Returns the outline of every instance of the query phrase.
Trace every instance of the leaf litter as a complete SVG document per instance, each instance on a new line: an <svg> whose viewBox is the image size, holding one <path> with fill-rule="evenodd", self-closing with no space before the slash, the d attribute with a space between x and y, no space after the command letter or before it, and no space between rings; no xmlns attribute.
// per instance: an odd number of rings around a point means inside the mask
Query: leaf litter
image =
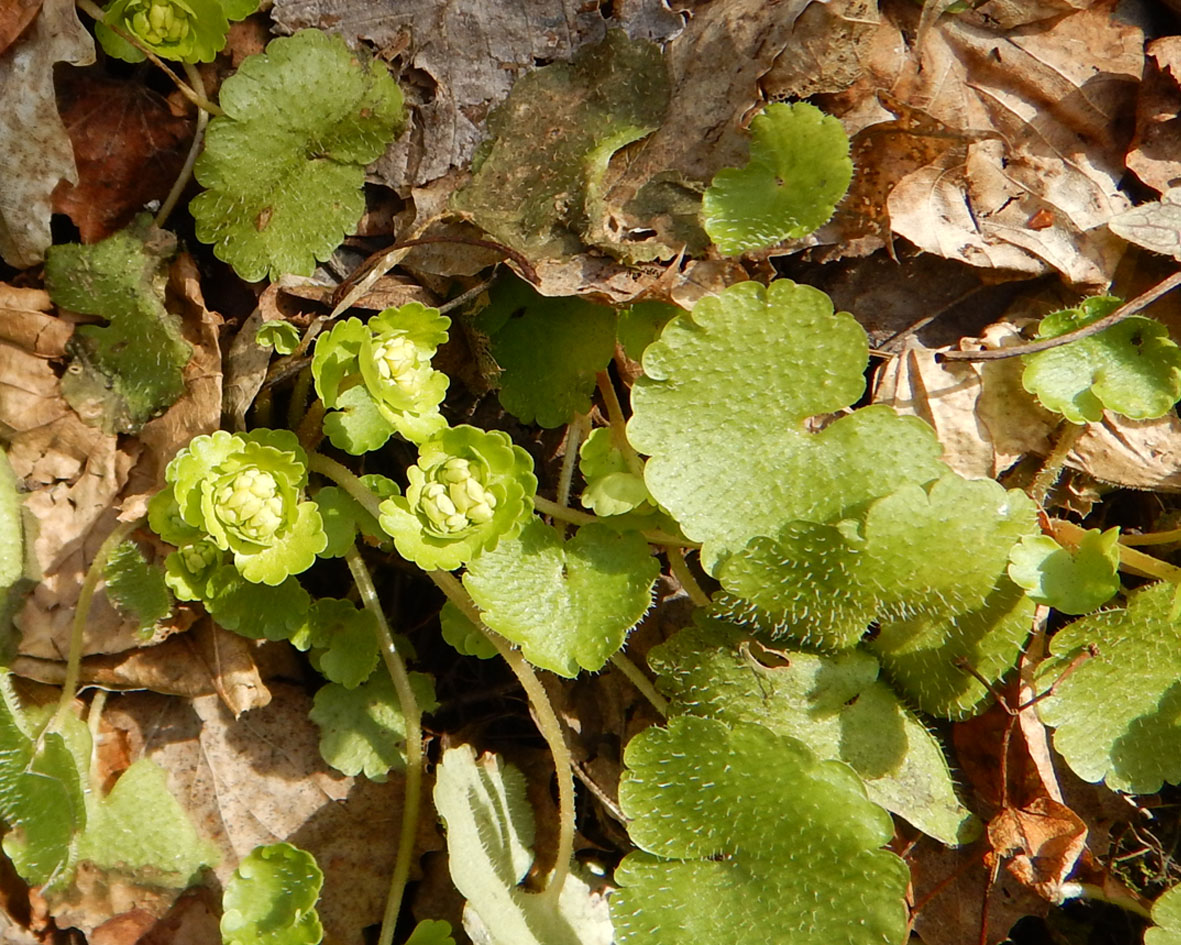
<svg viewBox="0 0 1181 945"><path fill-rule="evenodd" d="M405 91L411 126L368 170L370 185L397 195L399 234L455 207L536 266L539 293L619 303L644 297L688 304L749 276L791 264L821 280L823 267L929 254L982 292L1047 274L1079 290L1107 289L1127 260L1127 242L1171 254L1179 243L1175 208L1178 37L1146 34L1144 24L1100 0L991 1L967 12L937 16L936 4L848 1L678 5L632 0L600 9L563 3L481 4L482 14L462 19L448 6L423 0L378 15L343 1L279 0L270 14L281 33L319 24L376 48ZM97 687L154 691L112 696L103 717L112 772L152 757L168 771L169 787L220 847L222 881L255 844L289 840L334 863L318 910L332 941L360 942L363 926L378 922L393 846L372 843L375 824L393 836L401 787L333 774L321 761L297 665L185 611L147 640L100 593L87 629L85 680ZM171 261L158 297L192 351L178 361L175 397L101 429L86 421L84 401L65 396L61 374L86 320L55 309L35 281L5 270L0 367L0 422L37 531L33 534L17 673L59 683L66 635L84 570L111 528L142 513L174 452L222 423L221 315L236 329L257 306L261 318L284 318L278 279L257 299L199 250ZM1107 839L1077 785L1056 787L1044 730L1028 710L1014 724L1035 779L1008 760L1011 784L999 785L994 745L988 785L968 757L996 735L956 722L957 754L971 790L932 789L950 842L968 805L987 820L989 856L1008 858L990 895L982 848L941 849L899 826L896 838L913 870L918 933L929 943L974 940L982 902L992 902L987 940L997 942L1020 916L1044 915L1075 875L1093 876ZM50 206L73 217L86 244L108 236L142 203L160 194L139 169L177 152L188 122L152 100L168 131L139 149L103 151L96 170L80 137L70 149L47 78L53 61L84 61L87 50L69 10L49 0L11 23L0 72L31 53L34 71L7 79L32 109L41 138L10 124L49 161L0 153L19 173L0 213L0 248L11 267L36 264L49 246ZM750 151L748 128L762 101L808 98L839 119L853 140L854 188L818 234L737 261L712 258L698 216L703 193L719 168L743 166ZM1019 361L943 364L909 331L901 332L902 352L880 372L872 399L934 426L947 464L965 476L1017 482L1054 449L1058 420L1023 389ZM1166 495L1181 490L1181 427L1175 414L1133 422L1109 412L1088 425L1064 458L1080 491L1093 481ZM159 898L138 918L114 900L101 863L97 874L81 874L77 901L48 907L98 941L130 941L156 923L188 921L216 936L210 904L198 895ZM580 757L618 780L620 730L591 723L597 703L583 695L565 708ZM995 325L944 325L961 350L1019 344L1028 325L1019 306ZM408 258L403 273L437 287L439 275L467 279L481 267L453 248ZM232 367L233 418L268 398L259 363ZM99 104L138 101L139 85L89 89ZM840 712L866 712L884 683L870 680ZM808 777L820 777L829 763L793 746ZM644 884L651 853L632 854L630 884ZM428 817L415 855L441 846ZM456 774L471 783L478 770L449 752ZM1129 170L1161 199L1155 203L1126 182ZM298 304L318 314L327 300L305 292ZM53 188L72 177L75 151L83 174L73 190ZM571 912L592 928L586 891ZM587 104L618 82L605 113ZM874 919L892 930L898 918L885 903ZM64 28L56 41L39 31L57 16ZM886 854L858 852L887 874ZM94 186L106 175L124 183L117 191ZM139 535L150 560L164 549ZM512 777L483 775L499 791ZM694 852L692 870L714 869ZM1078 687L1100 671L1079 669ZM930 275L914 292L937 291Z"/></svg>

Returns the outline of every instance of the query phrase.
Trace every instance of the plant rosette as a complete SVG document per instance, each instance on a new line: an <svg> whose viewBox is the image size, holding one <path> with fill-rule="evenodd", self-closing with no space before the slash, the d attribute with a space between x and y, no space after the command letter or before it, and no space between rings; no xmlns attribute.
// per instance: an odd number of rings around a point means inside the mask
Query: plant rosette
<svg viewBox="0 0 1181 945"><path fill-rule="evenodd" d="M238 435L222 431L196 437L168 466L166 473L183 522L203 533L219 550L232 552L236 568L247 581L275 586L308 568L328 543L316 503L304 498L308 459L291 431L261 429Z"/></svg>
<svg viewBox="0 0 1181 945"><path fill-rule="evenodd" d="M133 36L160 57L183 62L210 62L224 45L229 23L221 0L116 0L104 10L104 19L96 25L96 34L107 53L126 61L139 62L145 58L144 53L111 30L109 26L114 26Z"/></svg>
<svg viewBox="0 0 1181 945"><path fill-rule="evenodd" d="M380 525L391 536L400 555L427 570L455 570L484 550L495 548L500 539L517 536L531 515L537 486L531 457L502 431L485 431L465 425L448 429L420 446L418 463L407 470L408 486L404 495L391 497L380 504Z"/></svg>
<svg viewBox="0 0 1181 945"><path fill-rule="evenodd" d="M327 408L347 406L344 395L360 381L380 415L392 429L412 442L420 443L444 429L447 424L438 411L447 390L449 378L430 365L439 346L447 341L450 318L415 301L397 308L386 309L365 323L354 317L341 322L318 340L312 367L317 391Z"/></svg>

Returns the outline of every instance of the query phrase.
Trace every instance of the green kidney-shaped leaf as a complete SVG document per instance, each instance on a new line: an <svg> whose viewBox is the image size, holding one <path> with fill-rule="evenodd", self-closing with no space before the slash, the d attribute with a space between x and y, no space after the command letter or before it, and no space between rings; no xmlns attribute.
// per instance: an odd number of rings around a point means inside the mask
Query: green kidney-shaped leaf
<svg viewBox="0 0 1181 945"><path fill-rule="evenodd" d="M627 855L614 874L620 887L610 901L618 941L624 945L668 945L697 942L725 945L763 941L794 945L878 945L903 942L906 934L905 896L908 872L901 859L881 848L894 834L888 813L867 799L860 778L844 763L819 760L803 742L757 725L687 717L672 720L667 729L650 728L632 739L624 753L627 769L620 787L620 805L631 820L628 833L643 851Z"/></svg>
<svg viewBox="0 0 1181 945"><path fill-rule="evenodd" d="M200 837L185 811L168 789L164 770L147 758L136 762L123 772L107 796L99 800L91 799L86 829L78 841L77 858L105 870L116 870L125 879L134 874L141 884L182 890L194 882L203 868L217 863L217 849Z"/></svg>
<svg viewBox="0 0 1181 945"><path fill-rule="evenodd" d="M840 122L809 103L771 104L751 122L750 162L743 168L727 168L718 172L704 194L702 216L707 233L724 255L736 255L746 251L774 246L785 239L803 237L828 221L849 187L853 172L849 141Z"/></svg>
<svg viewBox="0 0 1181 945"><path fill-rule="evenodd" d="M1078 776L1090 782L1104 781L1110 789L1140 794L1157 792L1164 783L1181 783L1181 623L1177 613L1177 586L1160 582L1131 594L1126 608L1107 611L1080 619L1061 630L1051 641L1051 657L1039 669L1038 684L1043 689L1049 687L1088 646L1095 645L1099 651L1061 679L1053 694L1037 704L1042 721L1054 728L1053 744Z"/></svg>
<svg viewBox="0 0 1181 945"><path fill-rule="evenodd" d="M658 676L657 685L670 699L674 712L735 722L757 722L777 733L802 740L820 759L845 761L864 779L869 798L947 845L972 840L980 825L958 799L944 753L938 741L878 677L878 662L865 651L853 650L831 657L792 651L769 650L737 628L715 621L684 629L649 652L648 662Z"/></svg>
<svg viewBox="0 0 1181 945"><path fill-rule="evenodd" d="M321 729L320 750L322 758L338 771L350 776L362 773L372 781L384 781L390 770L404 768L406 732L405 720L390 675L384 671L373 674L367 682L350 689L336 683L329 683L317 692L309 716ZM432 676L411 672L410 679L420 710L429 712L436 708Z"/></svg>
<svg viewBox="0 0 1181 945"><path fill-rule="evenodd" d="M287 842L257 847L244 857L226 885L223 895L222 938L224 945L316 945L321 941L323 930L315 908L323 882L323 873L311 854Z"/></svg>
<svg viewBox="0 0 1181 945"><path fill-rule="evenodd" d="M471 562L463 580L489 627L521 647L523 655L535 665L572 678L581 668L597 672L622 645L629 630L640 620L651 604L651 588L660 569L642 536L632 532L618 533L598 524L586 525L565 543L554 530L535 518L516 538L500 542L494 550L485 552Z"/></svg>
<svg viewBox="0 0 1181 945"><path fill-rule="evenodd" d="M568 423L575 414L589 411L597 373L608 365L614 351L616 317L612 309L577 298L549 298L539 295L524 280L503 280L492 292L490 305L481 313L480 326L500 326L489 330L492 355L501 369L499 398L503 407L521 421L551 428Z"/></svg>
<svg viewBox="0 0 1181 945"><path fill-rule="evenodd" d="M220 104L225 113L210 122L204 150L194 167L197 179L207 190L191 202L198 239L214 245L214 252L250 282L287 273L311 275L317 259L327 259L363 212L364 165L377 159L405 121L401 94L382 62L362 62L338 36L305 30L270 41L264 53L248 57L220 89Z"/></svg>
<svg viewBox="0 0 1181 945"><path fill-rule="evenodd" d="M1086 531L1074 552L1059 545L1053 538L1043 535L1024 538L1011 552L1008 572L1011 579L1026 590L1031 599L1037 603L1052 607L1065 614L1078 615L1093 611L1111 599L1121 589L1118 575L1119 553L1118 546L1119 528L1112 528L1105 531L1094 529Z"/></svg>
<svg viewBox="0 0 1181 945"><path fill-rule="evenodd" d="M1105 408L1135 420L1159 418L1169 411L1181 395L1181 350L1169 337L1165 326L1147 317L1135 316L1123 320L1097 334L1024 357L1023 386L1047 408L1056 411L1074 423L1099 422ZM1059 311L1045 317L1039 327L1038 339L1053 338L1094 322L1118 308L1122 301L1111 296L1090 297L1076 308Z"/></svg>
<svg viewBox="0 0 1181 945"><path fill-rule="evenodd" d="M1181 945L1181 886L1173 886L1158 897L1152 907L1152 920L1155 925L1144 932L1144 945Z"/></svg>
<svg viewBox="0 0 1181 945"><path fill-rule="evenodd" d="M713 574L719 559L744 547L753 536L774 536L791 521L833 522L906 482L924 483L943 476L942 449L930 427L915 418L902 418L883 405L864 408L838 420L817 435L805 431L807 417L842 409L857 400L863 391L868 347L864 331L848 313L834 314L831 300L817 289L780 279L767 287L748 281L697 302L692 312L673 318L643 356L645 376L632 388L633 413L627 432L633 447L649 456L644 479L654 499L677 519L688 538L704 543L702 559Z"/></svg>

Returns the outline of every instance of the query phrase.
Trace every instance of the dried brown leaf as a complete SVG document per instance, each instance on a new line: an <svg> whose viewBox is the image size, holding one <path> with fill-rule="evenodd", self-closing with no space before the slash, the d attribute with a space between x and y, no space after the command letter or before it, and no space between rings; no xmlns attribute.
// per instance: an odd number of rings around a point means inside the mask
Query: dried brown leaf
<svg viewBox="0 0 1181 945"><path fill-rule="evenodd" d="M1114 16L1106 0L1011 31L957 16L939 17L915 50L906 43L922 14L913 3L884 4L880 33L865 64L867 72L847 93L822 98L820 103L842 118L853 138L859 173L874 178L857 184L835 220L814 238L837 247L829 256L868 252L886 243L883 226L926 251L979 266L1037 274L1056 268L1071 282L1102 284L1109 282L1122 247L1102 225L1129 204L1118 188L1131 129L1125 126L1143 64L1140 30ZM884 89L894 97L883 103L892 115L875 114L872 98Z"/></svg>
<svg viewBox="0 0 1181 945"><path fill-rule="evenodd" d="M0 179L5 180L0 202L0 255L11 265L22 269L42 261L50 242L51 193L61 180L78 181L71 143L57 111L52 69L57 61L83 65L94 62L94 40L78 18L73 0L46 0L38 16L0 58L0 143Z"/></svg>

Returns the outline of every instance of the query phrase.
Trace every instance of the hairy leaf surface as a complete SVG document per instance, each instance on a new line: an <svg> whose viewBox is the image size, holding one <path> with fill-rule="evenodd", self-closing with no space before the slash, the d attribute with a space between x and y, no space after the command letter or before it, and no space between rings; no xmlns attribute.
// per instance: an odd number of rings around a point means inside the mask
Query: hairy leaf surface
<svg viewBox="0 0 1181 945"><path fill-rule="evenodd" d="M829 657L794 651L769 650L740 629L714 621L685 629L649 652L648 663L658 675L657 687L670 698L675 712L734 722L756 722L779 734L799 738L821 759L844 760L864 779L869 798L945 844L954 845L974 838L980 825L957 798L948 765L939 742L878 678L878 662L860 649Z"/></svg>
<svg viewBox="0 0 1181 945"><path fill-rule="evenodd" d="M1176 586L1163 581L1132 593L1125 609L1110 610L1075 621L1053 637L1050 648L1052 657L1042 664L1037 681L1043 690L1052 684L1087 646L1096 645L1099 651L1062 679L1052 695L1037 704L1044 723L1054 728L1053 744L1078 776L1091 782L1104 781L1110 789L1140 794L1156 792L1165 783L1181 783L1181 623L1176 616Z"/></svg>
<svg viewBox="0 0 1181 945"><path fill-rule="evenodd" d="M495 549L484 553L471 562L463 583L481 610L486 625L520 646L525 657L535 665L567 677L575 677L581 668L597 672L622 645L628 631L640 620L651 604L651 589L660 568L642 536L634 532L617 533L599 524L586 525L565 543L554 530L536 518L515 538L500 542Z"/></svg>
<svg viewBox="0 0 1181 945"><path fill-rule="evenodd" d="M811 435L803 424L812 415L839 410L856 401L863 391L867 346L865 332L848 313L834 314L831 302L821 291L780 279L767 287L751 282L731 286L718 296L703 298L690 313L675 317L643 355L645 375L633 388L633 413L627 433L635 448L651 456L644 477L652 496L679 521L687 537L704 543L702 559L712 573L719 558L738 550L756 535L773 537L791 521L832 522L907 482L928 482L947 471L939 458L942 450L930 427L912 418L901 418L886 406L864 408Z"/></svg>
<svg viewBox="0 0 1181 945"><path fill-rule="evenodd" d="M363 207L364 166L378 157L405 121L401 94L382 62L362 63L339 36L306 30L270 41L265 52L248 58L220 89L220 104L225 113L210 122L204 150L196 162L195 176L207 190L190 203L199 240L214 245L214 252L249 282L289 273L311 275L317 260L327 259L360 217Z"/></svg>
<svg viewBox="0 0 1181 945"><path fill-rule="evenodd" d="M620 805L631 820L628 833L643 851L629 854L615 871L620 887L610 901L619 942L661 945L691 941L740 944L754 940L803 945L902 943L907 930L903 899L909 878L905 864L882 847L894 835L890 815L866 798L864 785L848 765L819 759L804 743L755 724L684 717L672 720L667 729L650 728L632 739L624 753L627 769L620 787Z"/></svg>

